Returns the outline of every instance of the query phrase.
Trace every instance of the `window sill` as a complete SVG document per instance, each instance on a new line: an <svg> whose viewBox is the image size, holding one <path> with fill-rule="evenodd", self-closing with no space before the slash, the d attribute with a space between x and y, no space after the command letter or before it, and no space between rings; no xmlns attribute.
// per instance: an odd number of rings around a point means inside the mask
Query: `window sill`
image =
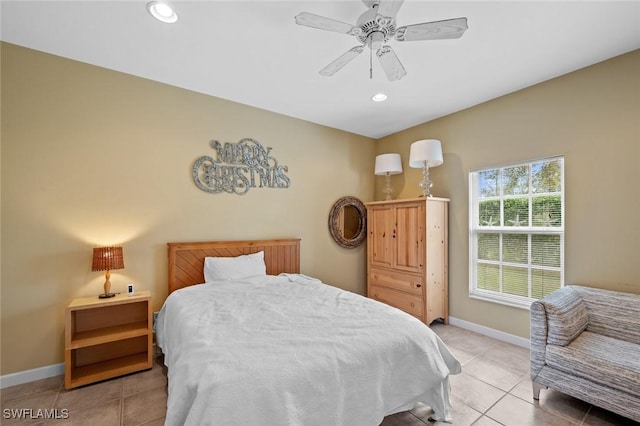
<svg viewBox="0 0 640 426"><path fill-rule="evenodd" d="M503 294L478 290L472 290L469 294L470 298L499 304L522 309L529 310L531 305L536 299L528 298L519 296Z"/></svg>

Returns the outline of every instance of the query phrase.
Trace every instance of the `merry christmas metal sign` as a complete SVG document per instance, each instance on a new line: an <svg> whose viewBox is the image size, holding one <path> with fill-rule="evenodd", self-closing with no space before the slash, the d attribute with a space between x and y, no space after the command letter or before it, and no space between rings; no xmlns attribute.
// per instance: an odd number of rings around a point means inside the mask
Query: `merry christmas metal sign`
<svg viewBox="0 0 640 426"><path fill-rule="evenodd" d="M198 188L206 192L213 193L227 192L242 195L246 194L250 188L289 188L291 181L285 173L289 171L287 166L278 165L277 160L270 156L271 147L263 147L257 140L245 138L236 143L221 143L216 140L210 141L209 145L215 152L214 156L203 156L197 159L194 163L192 171L194 182Z"/></svg>

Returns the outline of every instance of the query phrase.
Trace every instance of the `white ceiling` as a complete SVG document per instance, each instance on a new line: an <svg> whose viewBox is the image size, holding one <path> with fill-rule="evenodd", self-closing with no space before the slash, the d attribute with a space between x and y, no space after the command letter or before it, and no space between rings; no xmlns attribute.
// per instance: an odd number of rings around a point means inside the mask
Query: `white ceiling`
<svg viewBox="0 0 640 426"><path fill-rule="evenodd" d="M146 12L146 1L1 1L1 40L19 45L249 105L373 138L378 138L636 49L640 48L640 1L613 2L609 1L405 1L396 16L397 26L467 16L469 28L458 40L390 42L408 73L401 81L388 82L374 56L373 79L369 79L369 55L366 51L332 77L321 77L318 71L358 42L352 36L295 25L294 18L302 10L352 24L367 7L360 1L170 1L180 18L176 24L159 23ZM389 96L385 103L373 103L370 97L381 90Z"/></svg>

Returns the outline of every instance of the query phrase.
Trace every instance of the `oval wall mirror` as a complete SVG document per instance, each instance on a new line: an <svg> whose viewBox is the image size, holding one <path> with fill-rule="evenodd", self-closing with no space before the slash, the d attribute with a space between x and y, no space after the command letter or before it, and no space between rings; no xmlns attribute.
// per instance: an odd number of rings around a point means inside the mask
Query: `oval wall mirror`
<svg viewBox="0 0 640 426"><path fill-rule="evenodd" d="M350 196L346 196L337 200L332 207L329 216L328 224L331 235L338 245L345 248L354 248L360 246L364 241L366 237L366 209L364 205L358 198Z"/></svg>

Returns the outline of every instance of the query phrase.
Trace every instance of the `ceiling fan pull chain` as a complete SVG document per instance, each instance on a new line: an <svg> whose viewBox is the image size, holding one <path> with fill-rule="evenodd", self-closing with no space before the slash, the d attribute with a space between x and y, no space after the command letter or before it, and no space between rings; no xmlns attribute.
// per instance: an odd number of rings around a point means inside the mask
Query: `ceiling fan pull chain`
<svg viewBox="0 0 640 426"><path fill-rule="evenodd" d="M372 66L372 54L371 43L369 39L370 56L370 79L374 78L373 77Z"/></svg>

